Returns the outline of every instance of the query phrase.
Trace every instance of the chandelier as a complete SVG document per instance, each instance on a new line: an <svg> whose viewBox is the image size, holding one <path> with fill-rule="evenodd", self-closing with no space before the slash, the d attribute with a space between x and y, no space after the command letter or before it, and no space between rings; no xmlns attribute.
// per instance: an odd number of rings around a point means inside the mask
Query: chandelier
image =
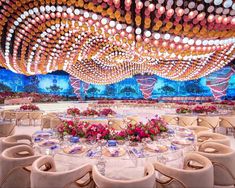
<svg viewBox="0 0 235 188"><path fill-rule="evenodd" d="M0 0L0 65L14 72L28 75L45 74L58 70L63 70L75 77L88 83L103 84L114 83L137 74L155 74L173 80L190 80L200 78L220 69L233 60L235 56L235 3L231 0L200 0L196 1L190 0L150 0L146 1L134 0L41 0L34 1L30 0Z"/></svg>

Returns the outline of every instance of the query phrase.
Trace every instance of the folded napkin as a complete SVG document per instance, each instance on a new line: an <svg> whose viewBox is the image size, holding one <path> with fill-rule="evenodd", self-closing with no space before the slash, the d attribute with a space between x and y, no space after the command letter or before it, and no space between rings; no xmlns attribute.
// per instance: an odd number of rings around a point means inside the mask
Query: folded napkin
<svg viewBox="0 0 235 188"><path fill-rule="evenodd" d="M132 148L131 151L137 158L144 158L145 157L143 151L141 150L135 149L137 148Z"/></svg>
<svg viewBox="0 0 235 188"><path fill-rule="evenodd" d="M161 152L165 151L165 147L164 146L160 146L155 144L147 144L147 147L152 150L156 152Z"/></svg>
<svg viewBox="0 0 235 188"><path fill-rule="evenodd" d="M47 141L43 143L42 146L51 146L56 144L56 142L52 141Z"/></svg>
<svg viewBox="0 0 235 188"><path fill-rule="evenodd" d="M75 154L80 151L81 151L82 147L83 146L77 146L73 148L69 151L69 154Z"/></svg>
<svg viewBox="0 0 235 188"><path fill-rule="evenodd" d="M108 151L109 151L111 156L114 157L118 157L119 155L119 148L113 147L107 147Z"/></svg>

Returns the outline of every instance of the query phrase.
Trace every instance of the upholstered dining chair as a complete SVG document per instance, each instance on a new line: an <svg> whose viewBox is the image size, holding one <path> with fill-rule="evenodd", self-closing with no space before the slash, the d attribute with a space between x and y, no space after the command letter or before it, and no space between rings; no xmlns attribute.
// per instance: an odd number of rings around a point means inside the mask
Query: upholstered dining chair
<svg viewBox="0 0 235 188"><path fill-rule="evenodd" d="M219 116L199 116L198 119L198 125L201 126L208 127L212 129L214 133L216 129L219 125L220 120Z"/></svg>
<svg viewBox="0 0 235 188"><path fill-rule="evenodd" d="M201 155L194 153L189 153L185 155L184 160L183 168L181 169L168 166L158 162L154 163L154 167L157 173L156 180L157 184L156 187L162 187L166 188L170 187L181 188L213 188L214 182L213 168L212 164L209 159Z"/></svg>
<svg viewBox="0 0 235 188"><path fill-rule="evenodd" d="M50 128L52 129L56 129L62 122L62 120L57 117L53 117L55 118L51 118L50 123Z"/></svg>
<svg viewBox="0 0 235 188"><path fill-rule="evenodd" d="M12 122L8 122L4 121L2 122L0 122L0 137L6 137L14 134L15 132L15 126Z"/></svg>
<svg viewBox="0 0 235 188"><path fill-rule="evenodd" d="M61 170L59 173L56 169L55 163L52 157L50 156L42 156L34 162L32 166L31 177L31 188L61 188L80 187L93 188L94 184L93 180L91 176L92 172L92 165L88 164L75 168L71 170L62 172Z"/></svg>
<svg viewBox="0 0 235 188"><path fill-rule="evenodd" d="M32 148L28 146L24 145L19 145L21 146L15 146L7 149L2 152L0 156L0 164L1 168L0 175L0 187L3 188L26 188L30 187L30 167L32 164L39 156L35 154Z"/></svg>
<svg viewBox="0 0 235 188"><path fill-rule="evenodd" d="M228 128L232 128L234 131L234 138L235 136L235 115L231 116L221 116L220 119L220 127L223 127L227 129Z"/></svg>
<svg viewBox="0 0 235 188"><path fill-rule="evenodd" d="M220 186L231 186L231 185L235 186L235 150L234 150L228 146L226 146L222 144L211 142L207 142L203 144L198 148L198 153L210 159L214 167L214 184Z"/></svg>
<svg viewBox="0 0 235 188"><path fill-rule="evenodd" d="M28 120L30 125L29 113L27 112L16 112L15 118L16 120L16 125L18 125L24 120Z"/></svg>
<svg viewBox="0 0 235 188"><path fill-rule="evenodd" d="M214 142L222 144L229 146L230 146L230 141L228 137L224 135L217 133L203 132L201 132L197 134L197 139L198 145L200 145L205 142Z"/></svg>
<svg viewBox="0 0 235 188"><path fill-rule="evenodd" d="M207 127L195 126L188 126L187 128L193 131L196 135L201 132L211 132L211 129Z"/></svg>
<svg viewBox="0 0 235 188"><path fill-rule="evenodd" d="M5 120L11 121L15 119L15 115L16 115L14 110L4 110L2 113L2 117L3 121L7 121Z"/></svg>
<svg viewBox="0 0 235 188"><path fill-rule="evenodd" d="M2 138L0 141L0 152L1 152L8 148L19 145L26 145L31 146L32 140L30 135L25 135L21 134L23 135L14 135Z"/></svg>
<svg viewBox="0 0 235 188"><path fill-rule="evenodd" d="M45 128L51 128L50 125L51 125L51 121L52 117L46 114L47 115L42 115L41 120L41 129L43 130Z"/></svg>
<svg viewBox="0 0 235 188"><path fill-rule="evenodd" d="M30 125L32 125L32 120L34 123L34 127L35 125L36 120L40 120L41 122L42 118L43 112L37 111L35 112L31 112L29 113Z"/></svg>
<svg viewBox="0 0 235 188"><path fill-rule="evenodd" d="M137 116L127 116L126 119L126 123L131 123L131 122L135 123L136 121L136 123L139 122L139 117Z"/></svg>
<svg viewBox="0 0 235 188"><path fill-rule="evenodd" d="M151 188L155 187L155 174L153 165L149 163L147 163L145 167L145 172L144 177L140 178L141 179L127 180L118 180L109 178L102 175L98 170L96 166L93 166L92 175L97 188L102 188Z"/></svg>
<svg viewBox="0 0 235 188"><path fill-rule="evenodd" d="M126 126L125 122L121 119L110 119L108 122L109 127L110 127L116 130L122 130L127 127Z"/></svg>
<svg viewBox="0 0 235 188"><path fill-rule="evenodd" d="M179 114L178 119L178 125L181 126L185 126L183 127L187 126L185 127L190 126L197 126L197 116L186 116L182 115L181 117Z"/></svg>
<svg viewBox="0 0 235 188"><path fill-rule="evenodd" d="M176 115L161 115L161 118L166 122L169 124L176 125L178 125L178 116Z"/></svg>

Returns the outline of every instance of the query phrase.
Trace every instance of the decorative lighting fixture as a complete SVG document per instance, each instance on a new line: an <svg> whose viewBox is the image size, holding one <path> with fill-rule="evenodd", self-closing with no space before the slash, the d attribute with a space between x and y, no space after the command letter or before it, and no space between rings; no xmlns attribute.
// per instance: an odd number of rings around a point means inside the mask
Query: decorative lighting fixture
<svg viewBox="0 0 235 188"><path fill-rule="evenodd" d="M0 65L15 72L28 75L43 74L57 70L63 70L75 77L88 83L107 84L116 82L140 73L154 74L174 80L188 80L200 78L225 66L235 57L235 3L231 0L206 0L202 1L164 0L155 1L127 0L67 0L46 0L33 1L27 0L0 0Z"/></svg>

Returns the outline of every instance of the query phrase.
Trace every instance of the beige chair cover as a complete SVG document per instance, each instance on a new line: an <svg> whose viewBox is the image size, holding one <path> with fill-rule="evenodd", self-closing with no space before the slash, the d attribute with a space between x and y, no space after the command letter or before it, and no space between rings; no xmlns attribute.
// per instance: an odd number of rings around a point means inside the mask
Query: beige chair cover
<svg viewBox="0 0 235 188"><path fill-rule="evenodd" d="M52 129L56 129L57 127L63 123L62 120L56 117L55 118L51 118L50 124L50 128Z"/></svg>
<svg viewBox="0 0 235 188"><path fill-rule="evenodd" d="M15 146L4 150L0 156L0 164L1 168L0 175L0 187L3 188L26 188L30 187L30 171L29 166L31 166L34 160L36 160L39 156L35 156L33 149L28 146L23 145L19 146Z"/></svg>
<svg viewBox="0 0 235 188"><path fill-rule="evenodd" d="M212 129L214 133L215 131L215 130L219 125L220 120L218 116L200 116L198 119L198 125L201 126L208 127Z"/></svg>
<svg viewBox="0 0 235 188"><path fill-rule="evenodd" d="M32 143L31 136L27 135L11 135L13 136L9 136L5 138L2 138L0 141L0 152L1 152L8 148L19 145L26 145L31 146L31 141Z"/></svg>
<svg viewBox="0 0 235 188"><path fill-rule="evenodd" d="M128 123L138 123L139 121L139 117L137 116L127 116L125 122Z"/></svg>
<svg viewBox="0 0 235 188"><path fill-rule="evenodd" d="M56 169L55 163L52 157L48 156L42 156L34 162L32 166L31 179L31 188L60 188L81 187L85 187L90 188L94 187L94 183L91 176L92 170L92 166L88 164L79 167L68 171L62 172L57 172Z"/></svg>
<svg viewBox="0 0 235 188"><path fill-rule="evenodd" d="M32 125L32 120L34 122L34 126L35 126L35 122L36 120L40 120L41 121L43 113L44 112L36 111L35 112L31 112L29 113L30 125Z"/></svg>
<svg viewBox="0 0 235 188"><path fill-rule="evenodd" d="M200 145L205 142L214 142L222 144L229 146L230 146L230 141L228 137L218 133L217 133L202 132L198 133L197 138L198 145Z"/></svg>
<svg viewBox="0 0 235 188"><path fill-rule="evenodd" d="M235 136L235 115L233 116L221 116L220 119L220 127L228 128L232 128L234 131L234 138Z"/></svg>
<svg viewBox="0 0 235 188"><path fill-rule="evenodd" d="M3 113L2 117L4 121L7 120L11 121L15 119L15 111L13 110L5 110L1 113Z"/></svg>
<svg viewBox="0 0 235 188"><path fill-rule="evenodd" d="M122 130L126 128L126 123L121 119L110 119L108 122L109 127L114 129L117 130Z"/></svg>
<svg viewBox="0 0 235 188"><path fill-rule="evenodd" d="M41 121L41 129L43 130L45 128L50 128L51 123L51 119L52 117L47 115L43 115Z"/></svg>
<svg viewBox="0 0 235 188"><path fill-rule="evenodd" d="M176 188L213 188L214 183L213 172L213 168L212 164L209 159L198 154L194 153L187 153L184 159L184 164L183 169L175 168L168 166L165 165L161 163L157 162L154 165L156 171L160 173L158 175L156 178L157 183L157 187L164 187L169 188L167 187Z"/></svg>
<svg viewBox="0 0 235 188"><path fill-rule="evenodd" d="M207 127L193 126L188 126L187 128L193 131L194 131L194 132L196 135L201 132L211 132L211 129Z"/></svg>
<svg viewBox="0 0 235 188"><path fill-rule="evenodd" d="M20 112L16 112L16 125L19 125L20 122L24 120L29 120L29 113L27 112L22 112L24 111Z"/></svg>
<svg viewBox="0 0 235 188"><path fill-rule="evenodd" d="M15 132L15 126L12 122L8 122L4 121L6 122L0 122L0 137L6 137L14 134Z"/></svg>
<svg viewBox="0 0 235 188"><path fill-rule="evenodd" d="M193 116L178 116L178 125L181 126L197 126L197 117Z"/></svg>
<svg viewBox="0 0 235 188"><path fill-rule="evenodd" d="M176 115L161 115L161 118L166 122L169 124L176 125L178 125L178 116Z"/></svg>
<svg viewBox="0 0 235 188"><path fill-rule="evenodd" d="M214 181L215 185L224 186L226 186L235 185L235 150L234 150L229 147L222 144L211 142L206 142L199 147L198 152L200 154L210 159L214 167Z"/></svg>
<svg viewBox="0 0 235 188"><path fill-rule="evenodd" d="M145 175L143 178L132 180L117 180L108 178L102 175L101 175L96 166L93 167L93 173L92 171L93 178L95 183L98 188L151 188L155 187L155 174L154 170L153 165L152 165L148 163L145 167Z"/></svg>

